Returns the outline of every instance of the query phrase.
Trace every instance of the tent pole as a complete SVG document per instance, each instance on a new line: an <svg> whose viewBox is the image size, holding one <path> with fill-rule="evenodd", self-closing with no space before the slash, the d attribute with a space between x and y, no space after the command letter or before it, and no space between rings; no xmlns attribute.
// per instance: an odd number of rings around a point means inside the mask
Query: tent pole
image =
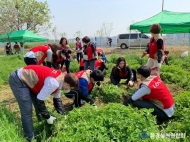
<svg viewBox="0 0 190 142"><path fill-rule="evenodd" d="M143 33L141 31L140 35L141 33L140 42L140 50L141 52L141 47L142 39L142 35Z"/></svg>

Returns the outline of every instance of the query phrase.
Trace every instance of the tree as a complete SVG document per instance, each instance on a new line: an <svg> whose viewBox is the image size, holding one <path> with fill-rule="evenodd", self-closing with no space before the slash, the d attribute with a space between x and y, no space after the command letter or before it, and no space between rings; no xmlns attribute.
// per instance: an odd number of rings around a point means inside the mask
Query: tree
<svg viewBox="0 0 190 142"><path fill-rule="evenodd" d="M59 34L61 38L62 37L66 37L65 38L67 37L67 33L65 32Z"/></svg>
<svg viewBox="0 0 190 142"><path fill-rule="evenodd" d="M54 38L55 43L59 34L57 31L56 25L52 30L52 33L54 37Z"/></svg>
<svg viewBox="0 0 190 142"><path fill-rule="evenodd" d="M80 38L82 36L82 32L81 31L77 31L73 36L75 37L79 37Z"/></svg>
<svg viewBox="0 0 190 142"><path fill-rule="evenodd" d="M104 32L102 28L99 29L101 30L97 30L95 35L100 37L100 47L102 44L102 39L104 35Z"/></svg>
<svg viewBox="0 0 190 142"><path fill-rule="evenodd" d="M50 19L53 17L50 14L50 10L47 2L39 2L35 0L1 0L0 3L0 32L3 33L15 30L27 29L32 31L36 33L38 33L42 31L45 31L51 27Z"/></svg>
<svg viewBox="0 0 190 142"><path fill-rule="evenodd" d="M103 23L102 26L103 33L105 37L110 37L111 32L113 29L113 23Z"/></svg>

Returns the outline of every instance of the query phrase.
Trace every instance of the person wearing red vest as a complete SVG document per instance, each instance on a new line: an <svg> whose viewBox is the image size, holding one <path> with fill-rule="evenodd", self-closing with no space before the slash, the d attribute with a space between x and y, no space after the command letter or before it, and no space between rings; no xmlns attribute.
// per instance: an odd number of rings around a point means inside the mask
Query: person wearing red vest
<svg viewBox="0 0 190 142"><path fill-rule="evenodd" d="M48 44L46 45L42 45L34 47L28 52L24 55L24 60L27 65L41 65L42 63L47 66L50 67L51 67L52 63L51 61L52 59L52 51L55 55L57 50L58 50L58 46L55 44ZM46 60L46 64L44 61L45 61L45 58L47 58Z"/></svg>
<svg viewBox="0 0 190 142"><path fill-rule="evenodd" d="M81 88L82 92L82 97L83 97L82 99L88 103L89 102L91 104L95 103L94 102L90 96L90 94L93 88L95 83L99 82L104 80L104 76L102 72L99 70L93 70L95 71L89 70L82 70L84 71L77 72L76 75L78 77L79 81L79 88Z"/></svg>
<svg viewBox="0 0 190 142"><path fill-rule="evenodd" d="M134 81L137 81L136 76L136 72L135 70L130 68L126 62L125 58L121 57L119 57L116 64L112 69L112 71L110 77L111 83L117 86L119 83L121 79L127 79L126 82L126 83L128 86L132 86L134 85Z"/></svg>
<svg viewBox="0 0 190 142"><path fill-rule="evenodd" d="M141 83L138 90L127 100L124 103L124 105L132 104L134 107L143 108L153 108L154 110L152 113L152 114L157 116L157 122L163 123L162 122L167 120L174 115L174 109L175 103L174 105L174 100L171 93L170 92L167 87L161 79L157 76L151 76L151 70L148 66L142 65L137 70L137 72L141 81Z"/></svg>
<svg viewBox="0 0 190 142"><path fill-rule="evenodd" d="M85 36L82 40L84 44L84 53L83 58L85 62L84 68L86 71L89 67L90 65L90 69L93 70L94 70L94 65L97 58L96 48L95 44L94 44L90 42L90 38L87 36Z"/></svg>
<svg viewBox="0 0 190 142"><path fill-rule="evenodd" d="M148 46L149 46L145 52L143 53L145 54L149 54L149 58L147 63L146 66L150 67L151 71L151 75L155 75L159 76L159 72L161 67L162 61L163 63L164 47L164 43L162 38L159 33L160 33L161 29L161 26L158 24L154 24L150 26L150 32L152 36L152 38L150 38L150 41Z"/></svg>
<svg viewBox="0 0 190 142"><path fill-rule="evenodd" d="M164 64L169 65L168 58L169 51L164 51L164 58L163 63L166 63Z"/></svg>
<svg viewBox="0 0 190 142"><path fill-rule="evenodd" d="M102 59L97 59L95 62L95 69L98 70L102 71L103 72L105 68L107 70L108 69L105 63Z"/></svg>
<svg viewBox="0 0 190 142"><path fill-rule="evenodd" d="M9 80L9 84L12 91L18 103L21 115L22 124L25 135L26 136L28 141L32 140L34 136L34 130L32 118L32 105L33 103L38 119L40 116L40 114L46 119L48 124L53 124L53 122L56 118L50 115L45 105L45 100L50 97L51 93L53 96L53 104L57 112L63 115L65 115L65 111L63 107L62 101L60 98L61 92L59 91L63 89L63 82L66 72L62 72L58 70L44 66L36 65L29 65L15 71L10 75Z"/></svg>
<svg viewBox="0 0 190 142"><path fill-rule="evenodd" d="M82 48L82 44L79 37L76 37L76 44L75 42L76 49L75 47L77 55L77 60L79 64L80 62L80 61L83 57L82 51L83 53Z"/></svg>
<svg viewBox="0 0 190 142"><path fill-rule="evenodd" d="M63 36L60 40L59 45L60 43L60 46L59 51L60 49L62 54L61 55L62 59L61 57L61 68L62 68L64 64L65 64L67 72L68 73L70 73L70 56L71 52L70 47L68 44L68 42L66 38L64 37Z"/></svg>

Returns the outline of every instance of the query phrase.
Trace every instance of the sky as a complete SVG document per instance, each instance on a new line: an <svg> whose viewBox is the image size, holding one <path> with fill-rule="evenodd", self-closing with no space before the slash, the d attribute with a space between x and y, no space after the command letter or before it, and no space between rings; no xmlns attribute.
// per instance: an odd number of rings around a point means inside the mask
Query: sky
<svg viewBox="0 0 190 142"><path fill-rule="evenodd" d="M52 27L57 27L57 32L61 33L65 32L67 34L67 38L74 38L75 33L79 30L82 34L82 38L84 36L95 36L97 31L101 29L103 22L108 24L113 23L113 29L111 32L110 36L115 36L119 34L127 32L127 28L131 24L144 20L153 16L157 14L162 11L162 0L36 0L42 2L47 1L49 5L51 11L51 15L55 17L51 19ZM179 12L190 12L190 0L164 0L164 10ZM50 35L51 39L54 36Z"/></svg>

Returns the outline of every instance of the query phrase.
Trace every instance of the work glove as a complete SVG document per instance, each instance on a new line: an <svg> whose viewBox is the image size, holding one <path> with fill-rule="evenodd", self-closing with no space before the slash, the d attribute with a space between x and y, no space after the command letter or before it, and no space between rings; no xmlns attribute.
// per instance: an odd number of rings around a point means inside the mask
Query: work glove
<svg viewBox="0 0 190 142"><path fill-rule="evenodd" d="M133 87L134 83L131 81L129 81L128 84L128 86Z"/></svg>
<svg viewBox="0 0 190 142"><path fill-rule="evenodd" d="M51 115L49 119L46 119L48 124L53 124L53 122L56 118L52 116Z"/></svg>
<svg viewBox="0 0 190 142"><path fill-rule="evenodd" d="M126 106L128 106L128 105L133 103L134 101L133 102L132 97L130 97L130 98L125 100L123 104Z"/></svg>

